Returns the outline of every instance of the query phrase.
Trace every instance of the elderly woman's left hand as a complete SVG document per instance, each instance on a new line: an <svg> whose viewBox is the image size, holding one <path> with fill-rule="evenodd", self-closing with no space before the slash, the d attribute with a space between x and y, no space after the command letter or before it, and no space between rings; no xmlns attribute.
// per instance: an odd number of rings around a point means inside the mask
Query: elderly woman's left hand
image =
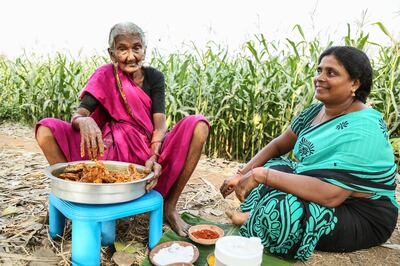
<svg viewBox="0 0 400 266"><path fill-rule="evenodd" d="M149 173L153 170L154 174L153 178L152 178L147 181L146 188L145 186L146 191L149 191L155 187L158 181L159 176L161 175L162 167L156 160L157 160L157 156L153 155L145 162L145 170L143 170L147 173Z"/></svg>
<svg viewBox="0 0 400 266"><path fill-rule="evenodd" d="M263 183L265 184L267 177L268 173L268 169L267 169L263 167L258 167L253 169L244 175L236 186L235 191L237 198L242 202L243 202L252 189L253 189L260 184Z"/></svg>

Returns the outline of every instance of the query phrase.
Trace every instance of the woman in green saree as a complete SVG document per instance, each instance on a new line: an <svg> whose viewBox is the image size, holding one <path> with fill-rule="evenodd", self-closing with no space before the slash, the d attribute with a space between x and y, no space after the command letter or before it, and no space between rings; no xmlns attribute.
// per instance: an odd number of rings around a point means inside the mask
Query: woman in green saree
<svg viewBox="0 0 400 266"><path fill-rule="evenodd" d="M348 252L382 244L389 238L396 225L398 213L398 205L395 198L396 178L396 166L385 123L380 113L366 106L366 99L372 88L372 69L368 57L360 50L347 46L336 46L326 50L320 56L317 74L314 79L315 97L320 103L312 105L297 116L286 131L267 145L235 175L225 180L220 190L224 197L235 191L237 197L242 201L241 212L228 214L233 222L242 225L240 231L243 236L259 236L269 252L285 258L292 258L304 261L310 257L314 249L335 252ZM280 157L293 149L296 161Z"/></svg>

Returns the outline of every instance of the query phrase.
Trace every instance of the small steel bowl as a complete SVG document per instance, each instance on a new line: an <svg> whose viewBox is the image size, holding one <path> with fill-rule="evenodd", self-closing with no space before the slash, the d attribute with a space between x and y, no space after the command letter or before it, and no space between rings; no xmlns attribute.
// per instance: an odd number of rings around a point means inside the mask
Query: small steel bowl
<svg viewBox="0 0 400 266"><path fill-rule="evenodd" d="M129 201L140 197L146 193L145 188L147 181L153 177L155 173L151 172L142 179L130 182L118 183L87 183L65 180L57 177L57 175L61 174L67 166L81 163L94 164L94 161L74 161L76 162L60 163L45 168L45 175L51 179L51 190L53 194L59 198L76 203L95 204L111 204ZM114 161L102 161L109 170L117 170L126 171L128 166L130 163ZM134 164L139 172L144 172L145 167L140 165Z"/></svg>

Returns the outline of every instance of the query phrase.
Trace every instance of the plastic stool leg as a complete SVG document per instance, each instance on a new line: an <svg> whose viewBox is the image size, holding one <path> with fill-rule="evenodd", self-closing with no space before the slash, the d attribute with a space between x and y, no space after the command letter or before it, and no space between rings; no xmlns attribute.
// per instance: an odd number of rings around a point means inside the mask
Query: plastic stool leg
<svg viewBox="0 0 400 266"><path fill-rule="evenodd" d="M100 252L101 222L91 222L75 220L72 220L72 264L74 265L85 266L100 265Z"/></svg>
<svg viewBox="0 0 400 266"><path fill-rule="evenodd" d="M155 210L150 212L149 231L149 245L150 249L151 249L156 246L159 241L161 238L162 234L163 214L163 208L161 205L161 207Z"/></svg>
<svg viewBox="0 0 400 266"><path fill-rule="evenodd" d="M116 228L115 230L116 221L114 220L110 221L102 222L101 225L101 244L104 246L112 246L115 240Z"/></svg>
<svg viewBox="0 0 400 266"><path fill-rule="evenodd" d="M49 233L52 238L56 238L58 236L56 235L62 236L63 234L65 222L65 217L55 206L50 203L49 204Z"/></svg>

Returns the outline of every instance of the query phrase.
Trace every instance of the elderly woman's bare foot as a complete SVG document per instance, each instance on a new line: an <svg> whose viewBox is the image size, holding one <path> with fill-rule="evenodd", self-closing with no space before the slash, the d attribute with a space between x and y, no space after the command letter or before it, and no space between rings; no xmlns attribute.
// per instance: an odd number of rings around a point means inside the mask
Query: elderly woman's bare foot
<svg viewBox="0 0 400 266"><path fill-rule="evenodd" d="M227 210L229 211L226 211L226 215L227 215L230 220L231 218L232 223L236 225L241 225L245 223L245 222L248 218L250 213L248 212L243 213L234 211Z"/></svg>
<svg viewBox="0 0 400 266"><path fill-rule="evenodd" d="M188 231L190 227L190 225L185 222L178 213L176 209L177 208L170 208L166 206L164 208L164 217L166 221L174 232L183 237L187 236Z"/></svg>

